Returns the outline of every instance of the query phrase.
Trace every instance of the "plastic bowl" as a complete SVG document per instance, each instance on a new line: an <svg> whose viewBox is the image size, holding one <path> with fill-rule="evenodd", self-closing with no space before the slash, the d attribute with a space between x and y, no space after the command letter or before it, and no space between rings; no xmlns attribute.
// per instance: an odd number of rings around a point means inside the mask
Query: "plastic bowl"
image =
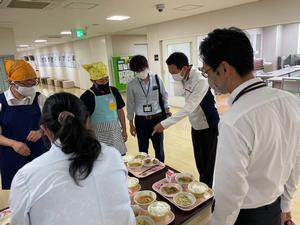
<svg viewBox="0 0 300 225"><path fill-rule="evenodd" d="M134 198L134 203L139 205L141 207L145 209L147 209L148 206L155 201L157 197L155 193L155 192L147 190L143 191L139 191L135 193Z"/></svg>
<svg viewBox="0 0 300 225"><path fill-rule="evenodd" d="M167 183L163 184L160 188L160 193L165 196L168 197L172 197L177 194L177 193L182 192L182 186L180 184L174 183Z"/></svg>
<svg viewBox="0 0 300 225"><path fill-rule="evenodd" d="M187 186L190 182L194 181L194 176L192 174L186 173L179 173L175 175L175 181L184 187L188 187Z"/></svg>
<svg viewBox="0 0 300 225"><path fill-rule="evenodd" d="M148 216L139 216L137 217L136 218L136 225L154 225L155 223L153 219Z"/></svg>
<svg viewBox="0 0 300 225"><path fill-rule="evenodd" d="M151 217L156 221L160 221L164 220L169 213L170 213L171 209L169 204L165 202L161 201L157 201L153 203L152 203L149 205L147 210Z"/></svg>
<svg viewBox="0 0 300 225"><path fill-rule="evenodd" d="M181 192L177 193L173 198L173 202L174 200L175 204L183 208L187 208L195 204L196 203L196 199L194 195L189 192Z"/></svg>
<svg viewBox="0 0 300 225"><path fill-rule="evenodd" d="M127 163L128 168L133 169L131 170L137 171L141 169L143 165L143 160L139 159L134 159L130 161Z"/></svg>
<svg viewBox="0 0 300 225"><path fill-rule="evenodd" d="M205 192L209 191L208 190L208 186L204 183L196 181L194 181L188 184L188 191L192 193L196 198L199 198L203 196Z"/></svg>

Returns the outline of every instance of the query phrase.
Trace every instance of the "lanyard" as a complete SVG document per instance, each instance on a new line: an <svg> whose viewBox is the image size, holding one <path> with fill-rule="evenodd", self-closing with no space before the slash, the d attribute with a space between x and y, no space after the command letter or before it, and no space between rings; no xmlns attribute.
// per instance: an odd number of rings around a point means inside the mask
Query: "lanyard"
<svg viewBox="0 0 300 225"><path fill-rule="evenodd" d="M265 82L261 81L254 83L248 86L241 91L235 98L236 99L234 99L232 104L233 104L242 96L247 93L260 88L267 86Z"/></svg>
<svg viewBox="0 0 300 225"><path fill-rule="evenodd" d="M140 80L139 81L141 87L145 97L146 97L146 104L148 104L148 96L150 88L150 76L149 78L148 87L147 94L145 91Z"/></svg>

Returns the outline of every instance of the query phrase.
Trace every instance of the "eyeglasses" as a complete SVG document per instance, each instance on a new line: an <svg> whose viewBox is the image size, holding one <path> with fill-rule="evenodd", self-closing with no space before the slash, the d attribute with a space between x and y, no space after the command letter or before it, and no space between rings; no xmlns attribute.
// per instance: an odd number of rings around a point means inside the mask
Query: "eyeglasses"
<svg viewBox="0 0 300 225"><path fill-rule="evenodd" d="M26 87L30 87L35 86L39 84L39 80L37 79L29 79L31 80L19 81L14 82L21 86Z"/></svg>
<svg viewBox="0 0 300 225"><path fill-rule="evenodd" d="M208 78L208 76L207 72L211 70L213 68L210 68L205 71L203 71L203 67L200 71L202 76L206 78Z"/></svg>

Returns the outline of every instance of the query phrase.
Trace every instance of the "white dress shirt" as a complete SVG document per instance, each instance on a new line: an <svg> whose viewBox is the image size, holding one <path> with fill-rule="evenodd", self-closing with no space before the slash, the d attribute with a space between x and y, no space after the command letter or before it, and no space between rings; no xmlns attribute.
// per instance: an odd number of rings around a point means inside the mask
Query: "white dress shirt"
<svg viewBox="0 0 300 225"><path fill-rule="evenodd" d="M92 172L87 178L80 182L80 186L76 185L69 173L70 155L63 153L59 147L53 144L50 150L26 165L18 171L13 180L12 185L9 204L13 214L11 225L59 225L57 224L70 225L135 225L135 219L131 208L126 181L127 172L123 163L119 152L112 147L102 144L102 149L100 155L94 165Z"/></svg>
<svg viewBox="0 0 300 225"><path fill-rule="evenodd" d="M296 97L289 93L274 88L263 87L244 94L234 103L228 112L224 114L219 124L219 135L214 178L214 186L216 205L213 215L212 225L233 225L239 213L240 209L256 208L273 203L281 195L281 209L285 212L290 211L290 202L296 189L300 173L300 101ZM240 85L231 93L230 100L230 105L241 90L250 85L262 80L259 78L254 78Z"/></svg>
<svg viewBox="0 0 300 225"><path fill-rule="evenodd" d="M146 82L136 77L127 84L127 88L126 92L127 96L127 118L132 121L135 115L143 116L152 115L162 112L159 102L159 96L158 87L156 82L155 75L149 72L149 80L150 81ZM160 91L162 95L162 101L163 99L165 109L169 108L168 107L168 94L160 77L158 75L158 79L160 87ZM152 106L152 112L143 112L143 105L145 105L148 104Z"/></svg>
<svg viewBox="0 0 300 225"><path fill-rule="evenodd" d="M165 129L175 124L179 121L183 119L187 116L189 116L189 120L194 130L199 130L208 128L209 126L207 122L206 117L200 105L201 102L205 96L208 90L209 86L207 80L201 74L197 69L191 69L188 80L182 80L184 91L185 105L181 110L174 114L170 117L161 122L161 124Z"/></svg>

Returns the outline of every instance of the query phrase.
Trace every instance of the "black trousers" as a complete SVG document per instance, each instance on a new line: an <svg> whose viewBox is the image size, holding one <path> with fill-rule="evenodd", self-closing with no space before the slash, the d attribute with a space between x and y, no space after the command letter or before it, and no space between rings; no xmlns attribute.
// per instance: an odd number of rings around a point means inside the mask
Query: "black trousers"
<svg viewBox="0 0 300 225"><path fill-rule="evenodd" d="M281 223L281 215L280 196L276 201L268 205L257 208L251 209L242 209L239 214L237 219L234 225L280 225Z"/></svg>
<svg viewBox="0 0 300 225"><path fill-rule="evenodd" d="M164 154L163 137L164 139L163 133L155 133L154 136L151 136L154 126L161 122L162 118L161 116L150 119L146 119L146 117L142 116L135 116L135 124L137 137L138 141L139 151L148 153L149 144L149 140L151 139L153 147L155 151L155 157L159 160L163 162L164 162Z"/></svg>
<svg viewBox="0 0 300 225"><path fill-rule="evenodd" d="M218 126L217 124L215 125L210 127L206 129L200 130L194 130L192 127L191 135L192 133L192 138L194 153L195 160L198 172L199 172L200 176L200 181L205 183L210 187L212 187L215 162L217 144L218 130Z"/></svg>

